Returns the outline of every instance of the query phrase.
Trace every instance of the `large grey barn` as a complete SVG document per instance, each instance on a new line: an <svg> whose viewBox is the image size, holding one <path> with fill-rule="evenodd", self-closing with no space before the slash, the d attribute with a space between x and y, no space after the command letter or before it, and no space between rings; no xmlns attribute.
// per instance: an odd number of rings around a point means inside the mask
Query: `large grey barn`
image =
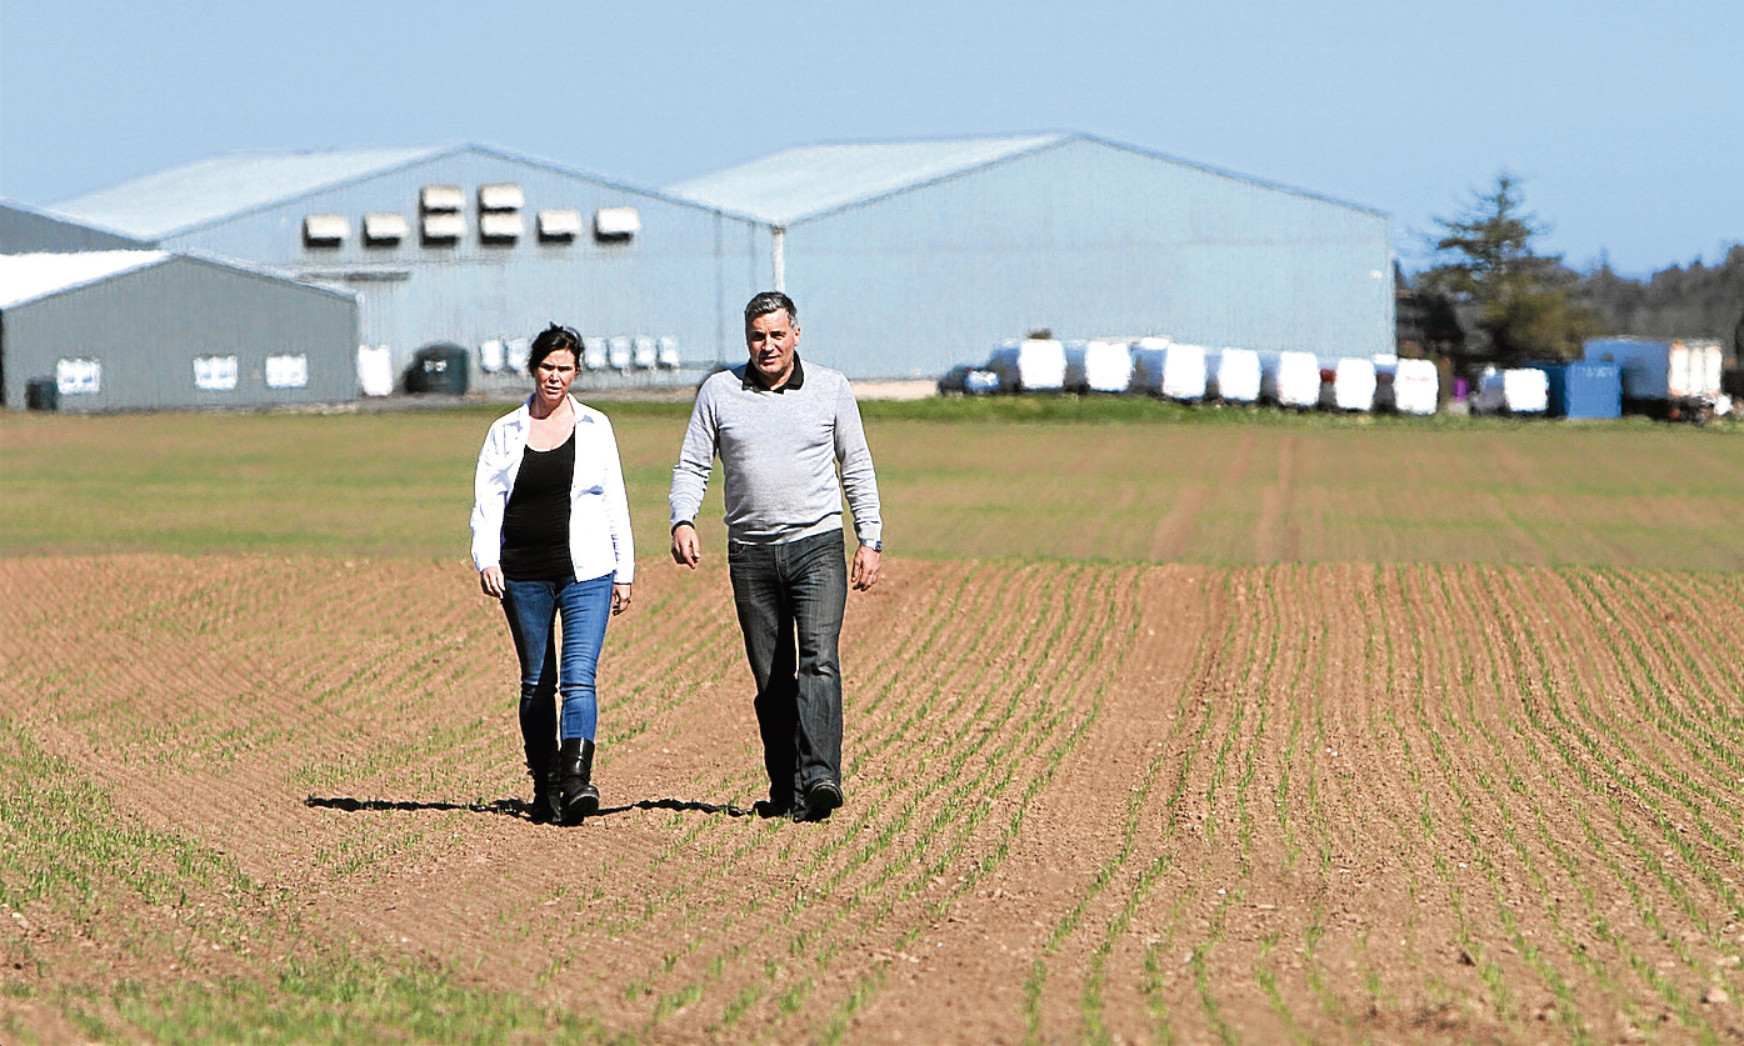
<svg viewBox="0 0 1744 1046"><path fill-rule="evenodd" d="M998 342L1044 327L1065 338L1162 334L1205 345L1356 355L1392 351L1394 330L1388 221L1380 212L1081 134L820 146L791 150L653 192L480 146L218 156L59 204L53 210L74 220L171 249L209 252L357 292L362 343L390 347L395 373L404 374L419 347L455 342L471 353L473 388L524 388L525 376L479 365L554 319L586 335L675 339L686 364L742 359L739 310L751 293L780 284L800 301L806 354L861 378L939 375L955 363L982 360ZM591 372L581 387L692 379L632 366Z"/></svg>
<svg viewBox="0 0 1744 1046"><path fill-rule="evenodd" d="M767 280L767 267L755 265L756 225L698 205L482 146L241 154L211 158L57 204L53 210L75 220L173 248L221 255L356 292L361 302L361 342L390 348L395 371L403 376L418 348L452 342L470 351L473 386L525 387L524 375L481 373L490 351L532 336L550 320L572 325L585 336L671 338L683 359L701 363L743 351L736 317L743 302ZM624 374L607 370L582 378L583 386L656 378L654 371Z"/></svg>
<svg viewBox="0 0 1744 1046"><path fill-rule="evenodd" d="M938 375L955 363L982 360L999 341L1045 327L1066 338L1159 334L1210 346L1308 350L1331 356L1393 352L1394 328L1388 219L1376 211L1084 135L1051 134L1025 137L818 146L791 150L668 187L673 195L755 219L763 228L755 253L775 271L801 308L805 353L860 377Z"/></svg>
<svg viewBox="0 0 1744 1046"><path fill-rule="evenodd" d="M23 410L31 383L44 383L56 392L62 412L213 407L257 407L345 401L356 398L357 303L351 295L218 261L160 251L126 250L0 255L0 405Z"/></svg>

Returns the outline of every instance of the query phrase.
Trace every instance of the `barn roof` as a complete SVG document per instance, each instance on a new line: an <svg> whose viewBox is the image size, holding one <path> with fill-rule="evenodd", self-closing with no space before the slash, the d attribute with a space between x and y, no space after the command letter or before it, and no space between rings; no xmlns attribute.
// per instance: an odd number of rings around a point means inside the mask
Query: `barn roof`
<svg viewBox="0 0 1744 1046"><path fill-rule="evenodd" d="M148 250L153 244L74 222L61 216L46 214L34 208L11 201L0 201L0 254L62 252L93 250Z"/></svg>
<svg viewBox="0 0 1744 1046"><path fill-rule="evenodd" d="M94 251L74 253L47 253L0 255L0 310L103 280L122 273L160 264L171 256L167 251Z"/></svg>
<svg viewBox="0 0 1744 1046"><path fill-rule="evenodd" d="M1070 142L1089 142L1244 183L1382 216L1373 208L1083 133L1051 133L1021 136L870 143L829 144L795 148L669 186L666 191L675 196L772 225L787 226Z"/></svg>
<svg viewBox="0 0 1744 1046"><path fill-rule="evenodd" d="M1030 136L874 143L826 144L791 149L670 186L669 193L714 208L747 216L769 224L783 226L995 163L1068 140L1068 135L1047 134Z"/></svg>
<svg viewBox="0 0 1744 1046"><path fill-rule="evenodd" d="M435 148L385 148L308 152L257 152L220 155L166 170L52 205L49 210L76 221L135 237L153 240L208 225L237 215L457 151L466 147L451 146Z"/></svg>

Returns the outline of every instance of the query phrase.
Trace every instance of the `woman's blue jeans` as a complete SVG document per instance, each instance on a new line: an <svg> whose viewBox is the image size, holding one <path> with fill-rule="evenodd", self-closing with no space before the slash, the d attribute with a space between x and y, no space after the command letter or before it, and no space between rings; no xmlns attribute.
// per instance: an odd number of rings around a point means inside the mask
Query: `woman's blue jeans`
<svg viewBox="0 0 1744 1046"><path fill-rule="evenodd" d="M554 697L561 692L561 738L594 739L597 726L596 670L609 618L614 574L588 580L521 581L505 580L503 604L521 666L519 717L529 768L537 771L546 766L557 743L559 722ZM561 618L561 643L555 625Z"/></svg>

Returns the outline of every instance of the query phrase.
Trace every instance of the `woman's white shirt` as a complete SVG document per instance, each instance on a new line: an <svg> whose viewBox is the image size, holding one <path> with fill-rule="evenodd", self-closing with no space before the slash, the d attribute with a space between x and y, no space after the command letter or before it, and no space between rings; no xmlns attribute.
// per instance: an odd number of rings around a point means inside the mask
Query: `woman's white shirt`
<svg viewBox="0 0 1744 1046"><path fill-rule="evenodd" d="M616 584L632 584L635 570L633 543L620 463L612 427L604 414L568 397L575 416L575 466L570 493L569 549L577 580L587 580L613 573ZM502 524L507 504L520 469L532 421L528 402L491 425L481 449L475 476L475 501L471 515L472 557L479 571L500 565Z"/></svg>

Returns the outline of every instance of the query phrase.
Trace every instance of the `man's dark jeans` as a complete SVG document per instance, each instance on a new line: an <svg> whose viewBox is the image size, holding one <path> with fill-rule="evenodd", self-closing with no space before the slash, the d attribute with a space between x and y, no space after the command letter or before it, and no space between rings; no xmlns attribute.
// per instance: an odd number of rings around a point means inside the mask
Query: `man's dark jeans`
<svg viewBox="0 0 1744 1046"><path fill-rule="evenodd" d="M770 799L784 805L804 800L805 789L825 779L839 785L843 731L842 692L838 650L847 592L844 537L840 529L783 544L729 542L728 559L734 598L757 691L755 704L770 782Z"/></svg>

